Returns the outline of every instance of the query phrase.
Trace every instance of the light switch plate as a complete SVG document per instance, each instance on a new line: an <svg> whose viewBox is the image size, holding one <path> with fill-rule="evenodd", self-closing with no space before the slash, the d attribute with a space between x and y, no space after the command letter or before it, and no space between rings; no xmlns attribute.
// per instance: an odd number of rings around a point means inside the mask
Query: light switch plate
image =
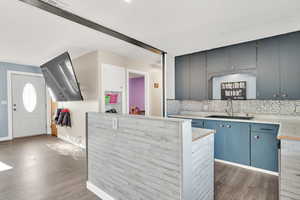
<svg viewBox="0 0 300 200"><path fill-rule="evenodd" d="M112 128L114 129L118 129L118 119L117 118L113 118L112 121Z"/></svg>

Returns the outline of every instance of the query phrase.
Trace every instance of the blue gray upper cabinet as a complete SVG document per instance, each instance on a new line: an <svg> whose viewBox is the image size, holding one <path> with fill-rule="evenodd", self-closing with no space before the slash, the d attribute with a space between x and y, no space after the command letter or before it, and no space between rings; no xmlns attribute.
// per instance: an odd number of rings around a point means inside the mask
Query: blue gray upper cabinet
<svg viewBox="0 0 300 200"><path fill-rule="evenodd" d="M176 99L183 100L190 100L188 99L197 100L205 100L208 98L208 94L206 74L206 58L205 53L198 53L194 54L176 57L175 70L175 95Z"/></svg>
<svg viewBox="0 0 300 200"><path fill-rule="evenodd" d="M185 100L190 99L190 70L189 63L190 61L188 56L180 56L175 58L175 91L176 99L181 100Z"/></svg>
<svg viewBox="0 0 300 200"><path fill-rule="evenodd" d="M281 87L281 91L280 95L282 99L291 99L296 100L300 99L300 88L299 90L300 84L300 32L295 32L297 33L294 33L282 36L279 37L280 45L280 53L279 58L281 70L280 69Z"/></svg>
<svg viewBox="0 0 300 200"><path fill-rule="evenodd" d="M300 100L300 92L299 88L300 84L300 32L296 32L283 35L251 42L234 45L183 56L176 57L175 72L175 93L176 99L182 100L186 99L197 100L204 100L210 98L212 92L211 83L212 77L217 76L235 73L246 73L257 74L257 99L269 99L276 100L281 99Z"/></svg>
<svg viewBox="0 0 300 200"><path fill-rule="evenodd" d="M219 74L240 72L244 70L255 69L256 67L256 55L257 47L256 42L249 42L245 43L222 48L207 51L207 71L209 75L214 74L219 75Z"/></svg>
<svg viewBox="0 0 300 200"><path fill-rule="evenodd" d="M214 74L221 74L230 71L229 54L228 48L224 47L225 48L220 48L212 50L207 51L207 74L211 75Z"/></svg>
<svg viewBox="0 0 300 200"><path fill-rule="evenodd" d="M257 66L256 60L257 42L249 42L245 43L227 47L228 48L229 54L229 63L231 70L239 72L238 71L244 70L255 69Z"/></svg>
<svg viewBox="0 0 300 200"><path fill-rule="evenodd" d="M190 99L195 100L204 100L208 98L207 82L206 67L206 58L205 53L196 53L198 54L194 54L190 55Z"/></svg>
<svg viewBox="0 0 300 200"><path fill-rule="evenodd" d="M279 54L279 40L276 38L271 38L258 41L257 58L257 99L275 99L279 97L280 93L280 77Z"/></svg>
<svg viewBox="0 0 300 200"><path fill-rule="evenodd" d="M284 35L258 41L257 64L257 99L287 99L296 100L300 99L300 92L299 88L300 84L300 32L293 33Z"/></svg>

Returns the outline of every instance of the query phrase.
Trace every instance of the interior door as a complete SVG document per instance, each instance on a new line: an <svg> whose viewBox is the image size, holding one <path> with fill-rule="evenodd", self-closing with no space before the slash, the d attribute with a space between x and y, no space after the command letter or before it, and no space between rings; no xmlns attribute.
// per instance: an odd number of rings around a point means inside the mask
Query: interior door
<svg viewBox="0 0 300 200"><path fill-rule="evenodd" d="M38 76L24 75L16 74L12 74L11 80L12 92L12 132L14 138L30 136L35 135L46 134L46 95L45 82L43 77Z"/></svg>

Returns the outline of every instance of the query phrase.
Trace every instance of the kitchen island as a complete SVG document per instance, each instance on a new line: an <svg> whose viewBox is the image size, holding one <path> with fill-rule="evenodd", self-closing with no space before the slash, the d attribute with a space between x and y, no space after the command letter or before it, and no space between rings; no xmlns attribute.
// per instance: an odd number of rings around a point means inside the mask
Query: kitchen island
<svg viewBox="0 0 300 200"><path fill-rule="evenodd" d="M197 200L202 199L213 200L214 192L214 186L213 182L214 178L213 147L214 143L213 130L199 129L192 129L190 120L175 119L135 116L98 113L87 113L87 147L88 175L87 188L104 200L134 199L153 200L179 200L183 199L188 200Z"/></svg>

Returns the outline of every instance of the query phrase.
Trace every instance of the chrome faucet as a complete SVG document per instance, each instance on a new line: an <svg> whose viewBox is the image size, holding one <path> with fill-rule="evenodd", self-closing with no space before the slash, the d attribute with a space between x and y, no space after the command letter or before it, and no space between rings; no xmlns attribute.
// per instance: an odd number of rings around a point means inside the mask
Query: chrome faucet
<svg viewBox="0 0 300 200"><path fill-rule="evenodd" d="M227 101L227 105L226 112L229 116L233 116L234 115L233 104L233 100L229 98Z"/></svg>

